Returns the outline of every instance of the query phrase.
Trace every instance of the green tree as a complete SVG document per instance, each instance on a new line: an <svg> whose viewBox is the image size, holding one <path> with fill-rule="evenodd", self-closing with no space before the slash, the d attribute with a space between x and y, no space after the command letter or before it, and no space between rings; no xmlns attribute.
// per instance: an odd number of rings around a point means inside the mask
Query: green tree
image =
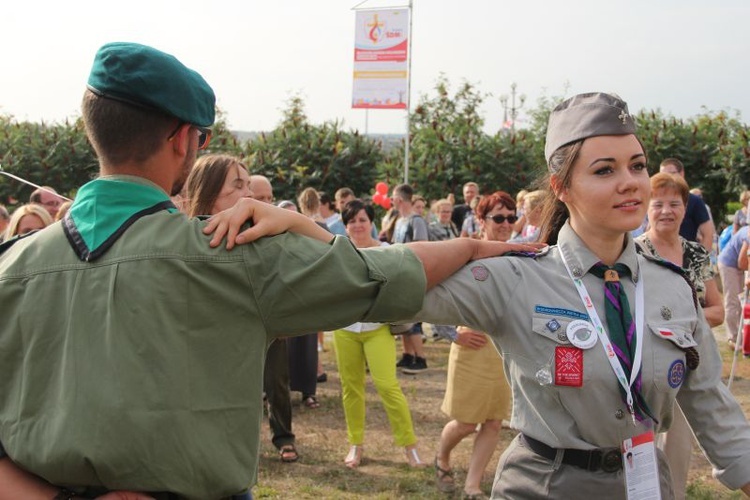
<svg viewBox="0 0 750 500"><path fill-rule="evenodd" d="M640 137L648 154L652 172L657 170L660 162L667 157L675 157L681 160L686 168L686 180L691 187L700 187L705 201L712 207L714 218L717 222L722 220L727 212L726 202L735 201L750 182L750 146L748 142L748 127L740 121L738 114L732 117L726 112L714 112L706 110L700 115L687 120L665 115L660 109L640 112L637 116Z"/></svg>
<svg viewBox="0 0 750 500"><path fill-rule="evenodd" d="M374 185L376 176L376 165L381 161L382 153L380 145L356 132L344 132L339 121L327 122L317 126L310 123L304 110L304 101L298 96L294 96L289 101L281 122L278 127L269 133L261 133L257 139L248 142L245 151L251 172L266 175L273 184L276 198L294 199L299 192L306 187L313 187L333 195L336 189L345 186L349 187L359 194L368 194Z"/></svg>
<svg viewBox="0 0 750 500"><path fill-rule="evenodd" d="M436 96L422 96L411 117L410 160L409 183L429 199L443 198L448 193L460 194L463 183L470 181L478 182L485 193L501 189L512 193L528 185L535 174L539 163L537 139L533 132L521 131L514 134L504 129L492 137L483 132L484 120L478 111L487 95L477 90L475 86L467 82L462 83L455 93L451 93L450 84L445 76L441 76L435 86ZM393 179L400 183L403 167L403 150L393 150L380 168L383 181Z"/></svg>
<svg viewBox="0 0 750 500"><path fill-rule="evenodd" d="M57 124L17 122L10 116L0 116L0 164L5 171L39 185L50 185L62 194L71 197L80 186L96 175L98 164L94 153L88 142L80 119ZM5 176L0 176L0 198L5 204L16 200L26 202L34 188Z"/></svg>

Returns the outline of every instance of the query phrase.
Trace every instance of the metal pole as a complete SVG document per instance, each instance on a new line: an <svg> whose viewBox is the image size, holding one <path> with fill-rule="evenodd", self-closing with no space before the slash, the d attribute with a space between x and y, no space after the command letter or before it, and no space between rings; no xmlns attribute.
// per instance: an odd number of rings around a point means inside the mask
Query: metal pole
<svg viewBox="0 0 750 500"><path fill-rule="evenodd" d="M407 50L408 50L407 55L408 59L407 66L407 83L406 116L406 130L405 149L404 172L404 184L408 183L409 179L409 162L410 140L410 105L411 99L410 95L411 85L411 66L413 47L413 0L409 0L409 38Z"/></svg>
<svg viewBox="0 0 750 500"><path fill-rule="evenodd" d="M6 176L23 183L36 188L63 199L67 201L72 201L71 199L64 196L51 190L24 179L8 172L3 169L0 164L0 174Z"/></svg>

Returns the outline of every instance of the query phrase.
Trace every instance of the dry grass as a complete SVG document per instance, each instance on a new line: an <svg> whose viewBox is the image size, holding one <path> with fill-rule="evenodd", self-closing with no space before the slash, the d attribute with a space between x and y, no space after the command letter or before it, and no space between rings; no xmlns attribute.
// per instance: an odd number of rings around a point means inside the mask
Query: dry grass
<svg viewBox="0 0 750 500"><path fill-rule="evenodd" d="M417 470L408 468L402 450L393 443L386 415L372 384L368 379L365 459L358 470L348 470L342 463L348 450L338 374L336 369L332 343L327 340L327 352L320 353L329 381L318 385L319 409L310 410L300 404L300 393L293 394L294 408L293 428L297 438L297 447L301 457L297 463L282 464L268 437L268 428L264 425L258 483L253 492L254 498L310 498L343 499L369 498L378 499L446 498L435 489L433 467ZM400 374L399 378L411 409L422 460L432 464L441 431L448 419L440 410L444 391L449 344L445 342L425 344L430 371L414 376ZM720 499L742 498L739 493L729 491L711 476L711 468L696 445L694 449L689 482L688 499ZM739 398L746 415L750 413L750 360L744 360L740 354L732 390ZM471 439L465 439L455 450L452 458L458 489L462 485L471 450ZM515 435L515 431L504 429L501 433L501 441L485 474L482 488L489 494L498 459L503 450ZM726 377L730 373L731 353L725 342L719 342L725 362L724 371ZM717 337L723 338L723 334L717 329Z"/></svg>

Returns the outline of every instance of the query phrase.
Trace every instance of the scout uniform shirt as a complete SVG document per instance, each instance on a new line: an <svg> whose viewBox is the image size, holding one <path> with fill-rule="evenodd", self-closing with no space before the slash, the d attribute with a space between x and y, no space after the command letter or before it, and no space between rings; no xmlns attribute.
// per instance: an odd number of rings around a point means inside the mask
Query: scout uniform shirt
<svg viewBox="0 0 750 500"><path fill-rule="evenodd" d="M504 359L504 365L513 393L512 427L554 448L589 449L619 447L623 440L644 432L643 424L635 425L620 395L618 382L599 339L593 347L582 350L575 348L566 335L567 326L574 320L588 320L588 314L561 258L563 253L573 274L581 277L602 320L605 316L603 282L587 271L599 261L566 223L559 234L558 245L536 258L500 257L471 263L428 293L422 311L416 316L422 320L439 324L465 324L489 334ZM738 488L750 480L750 428L740 408L720 379L721 362L714 338L700 311L697 315L691 288L682 277L671 270L636 254L632 239L627 235L626 246L618 261L630 269L634 280L644 279L645 311L642 368L642 395L659 423L654 431L666 431L672 420L672 407L676 397L715 470L716 477L729 488ZM683 348L695 345L700 355L700 364L694 372L687 369ZM634 310L635 286L630 278L623 278L622 283Z"/></svg>
<svg viewBox="0 0 750 500"><path fill-rule="evenodd" d="M178 493L189 498L217 498L238 493L255 483L261 416L263 366L267 344L277 336L332 329L358 321L390 321L407 318L420 307L426 283L422 266L414 254L403 246L359 252L346 238L334 237L330 245L287 232L233 249L210 248L200 220L190 220L172 207L166 194L152 183L139 178L119 176L98 179L82 187L64 224L55 224L14 244L0 256L0 299L3 321L0 327L0 440L15 463L57 485Z"/></svg>

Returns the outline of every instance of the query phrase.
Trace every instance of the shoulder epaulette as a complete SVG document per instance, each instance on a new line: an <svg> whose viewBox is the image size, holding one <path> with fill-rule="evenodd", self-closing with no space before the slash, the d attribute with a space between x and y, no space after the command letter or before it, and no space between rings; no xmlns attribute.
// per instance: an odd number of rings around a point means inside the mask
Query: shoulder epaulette
<svg viewBox="0 0 750 500"><path fill-rule="evenodd" d="M694 285L683 268L669 261L646 254L639 250L638 252L641 257L660 266L668 269L676 273L683 278L683 280L687 283L691 290L694 303L697 311L698 303L697 294Z"/></svg>
<svg viewBox="0 0 750 500"><path fill-rule="evenodd" d="M505 256L509 256L530 258L535 259L539 257L545 256L550 250L551 246L547 246L535 252L518 251L514 251L503 254Z"/></svg>

